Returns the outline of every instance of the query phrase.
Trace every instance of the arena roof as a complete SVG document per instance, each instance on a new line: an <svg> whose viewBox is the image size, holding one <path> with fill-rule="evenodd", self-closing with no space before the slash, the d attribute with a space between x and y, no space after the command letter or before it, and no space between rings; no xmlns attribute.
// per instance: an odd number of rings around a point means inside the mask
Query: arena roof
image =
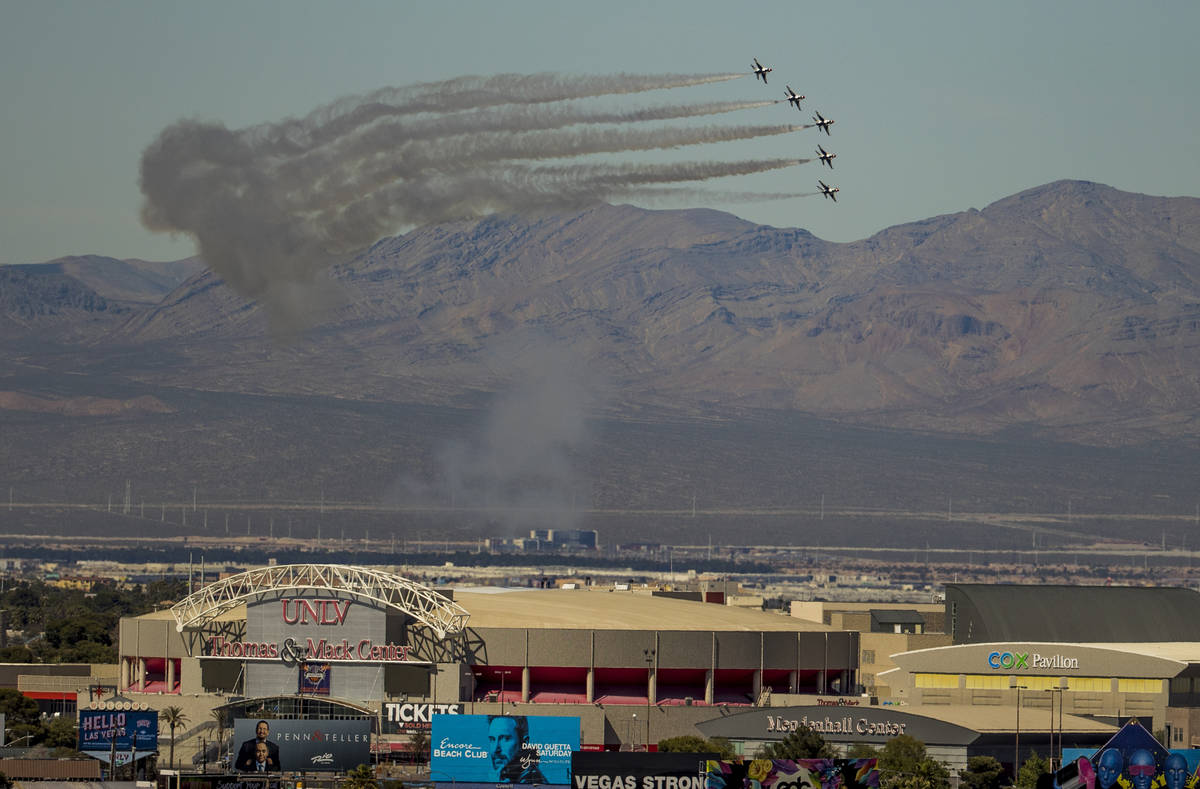
<svg viewBox="0 0 1200 789"><path fill-rule="evenodd" d="M1200 593L1184 588L1033 585L945 584L947 628L956 644L1007 641L1121 643L1172 642L1200 642Z"/></svg>
<svg viewBox="0 0 1200 789"><path fill-rule="evenodd" d="M499 587L456 588L452 598L470 614L469 627L511 628L516 627L613 630L683 630L843 632L837 628L786 615L755 609L654 596L636 591L610 591L606 589L515 589ZM245 620L246 612L244 603L221 612L219 620ZM174 620L172 610L166 609L145 614L140 618Z"/></svg>
<svg viewBox="0 0 1200 789"><path fill-rule="evenodd" d="M685 630L841 632L835 628L782 614L770 613L759 610L657 596L633 591L611 591L607 589L533 589L465 588L455 590L454 599L471 614L470 628L503 628L532 627L566 629L627 630Z"/></svg>
<svg viewBox="0 0 1200 789"><path fill-rule="evenodd" d="M911 714L924 716L960 726L982 733L1009 733L1015 730L1015 707L980 705L904 705L885 709L892 709ZM1073 733L1116 733L1118 727L1091 717L1068 714L1055 715L1054 730L1060 731L1059 717L1061 717L1061 730ZM1049 733L1051 726L1047 708L1023 707L1020 722L1020 734L1030 736L1031 741L1037 733Z"/></svg>

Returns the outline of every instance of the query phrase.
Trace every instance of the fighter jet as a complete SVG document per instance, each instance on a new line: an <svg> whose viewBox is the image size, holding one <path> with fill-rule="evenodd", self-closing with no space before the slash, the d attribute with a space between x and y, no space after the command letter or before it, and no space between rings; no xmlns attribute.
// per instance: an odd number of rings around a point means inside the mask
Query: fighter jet
<svg viewBox="0 0 1200 789"><path fill-rule="evenodd" d="M831 119L827 119L818 112L817 111L813 118L814 124L826 132L827 136L831 136L829 129L829 127L835 123L835 121Z"/></svg>
<svg viewBox="0 0 1200 789"><path fill-rule="evenodd" d="M836 193L841 190L836 187L830 187L822 181L818 180L821 187L821 192L826 198L830 198L837 202Z"/></svg>
<svg viewBox="0 0 1200 789"><path fill-rule="evenodd" d="M790 87L791 86L785 86L787 90L786 97L787 95L787 101L795 106L797 110L801 110L800 103L801 100L805 99L805 96L794 93Z"/></svg>
<svg viewBox="0 0 1200 789"><path fill-rule="evenodd" d="M764 83L767 84L767 73L772 71L774 69L762 66L756 58L754 58L754 65L752 70L756 75L756 77L761 77Z"/></svg>
<svg viewBox="0 0 1200 789"><path fill-rule="evenodd" d="M822 146L818 145L819 157L818 157L822 163L828 165L832 171L833 168L832 159L836 158L837 154L829 153L824 150Z"/></svg>

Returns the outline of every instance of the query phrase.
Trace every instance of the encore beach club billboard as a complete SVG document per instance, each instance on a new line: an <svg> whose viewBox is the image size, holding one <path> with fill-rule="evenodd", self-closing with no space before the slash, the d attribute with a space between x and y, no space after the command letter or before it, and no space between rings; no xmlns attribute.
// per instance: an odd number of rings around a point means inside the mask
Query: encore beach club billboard
<svg viewBox="0 0 1200 789"><path fill-rule="evenodd" d="M450 715L434 714L432 723L430 775L450 777L455 784L473 783L558 784L571 784L571 755L580 748L580 719L576 717L497 715Z"/></svg>

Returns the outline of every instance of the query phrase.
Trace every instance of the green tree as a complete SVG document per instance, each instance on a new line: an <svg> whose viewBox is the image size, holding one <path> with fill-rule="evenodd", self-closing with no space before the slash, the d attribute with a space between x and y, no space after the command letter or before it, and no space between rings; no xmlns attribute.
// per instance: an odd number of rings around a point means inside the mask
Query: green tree
<svg viewBox="0 0 1200 789"><path fill-rule="evenodd" d="M342 784L345 789L379 789L379 783L376 779L374 770L369 764L360 764L348 772Z"/></svg>
<svg viewBox="0 0 1200 789"><path fill-rule="evenodd" d="M845 754L847 759L857 759L878 758L880 754L878 749L866 743L854 743L848 747Z"/></svg>
<svg viewBox="0 0 1200 789"><path fill-rule="evenodd" d="M20 691L10 688L0 688L0 713L4 713L6 725L11 728L14 724L22 724L38 726L40 717L37 702L23 695Z"/></svg>
<svg viewBox="0 0 1200 789"><path fill-rule="evenodd" d="M43 744L50 748L61 748L76 749L78 744L78 737L75 719L68 717L52 718L45 726L45 733Z"/></svg>
<svg viewBox="0 0 1200 789"><path fill-rule="evenodd" d="M966 769L960 771L960 789L1000 789L1004 773L1004 769L1000 762L991 756L973 756L968 758Z"/></svg>
<svg viewBox="0 0 1200 789"><path fill-rule="evenodd" d="M215 724L217 741L223 743L225 738L226 718L225 712L219 708L215 708L210 711L210 715Z"/></svg>
<svg viewBox="0 0 1200 789"><path fill-rule="evenodd" d="M1049 759L1041 757L1031 749L1029 757L1019 768L1015 785L1021 789L1035 789L1039 776L1051 772Z"/></svg>
<svg viewBox="0 0 1200 789"><path fill-rule="evenodd" d="M836 752L822 736L811 728L802 725L795 731L790 733L781 741L768 744L761 748L756 758L785 759L794 760L798 759L831 758L836 757Z"/></svg>
<svg viewBox="0 0 1200 789"><path fill-rule="evenodd" d="M429 732L419 730L410 735L409 743L414 763L425 763L429 761L430 751L430 745Z"/></svg>
<svg viewBox="0 0 1200 789"><path fill-rule="evenodd" d="M663 752L686 753L711 753L716 754L722 759L729 759L736 755L732 744L725 738L708 739L695 735L685 735L661 740L658 744L658 751Z"/></svg>
<svg viewBox="0 0 1200 789"><path fill-rule="evenodd" d="M174 768L174 760L175 732L177 728L184 727L189 721L187 716L183 712L181 708L173 705L163 709L160 714L160 722L168 726L170 730L169 759L170 768Z"/></svg>
<svg viewBox="0 0 1200 789"><path fill-rule="evenodd" d="M877 764L880 774L880 781L882 789L948 789L950 782L950 774L944 765L928 756L924 742L907 735L901 735L888 741L880 753Z"/></svg>
<svg viewBox="0 0 1200 789"><path fill-rule="evenodd" d="M7 647L0 648L0 662L11 663L29 663L33 662L34 656L32 651L27 647L23 645L15 645Z"/></svg>
<svg viewBox="0 0 1200 789"><path fill-rule="evenodd" d="M46 623L45 639L51 646L60 647L86 641L103 644L111 644L112 640L108 630L108 624L102 617L90 612L88 613Z"/></svg>
<svg viewBox="0 0 1200 789"><path fill-rule="evenodd" d="M84 663L109 664L117 662L117 649L116 645L98 643L91 641L83 641L75 644L66 645L60 650L58 656L60 661L66 663Z"/></svg>

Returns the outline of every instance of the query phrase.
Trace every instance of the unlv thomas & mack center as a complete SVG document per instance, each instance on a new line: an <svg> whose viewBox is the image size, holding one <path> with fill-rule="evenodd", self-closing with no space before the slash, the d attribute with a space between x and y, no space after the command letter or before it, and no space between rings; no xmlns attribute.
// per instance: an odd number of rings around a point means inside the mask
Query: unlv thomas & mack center
<svg viewBox="0 0 1200 789"><path fill-rule="evenodd" d="M370 720L376 755L404 749L413 731L428 731L433 714L559 716L578 718L581 750L644 750L671 736L725 736L747 757L805 723L841 749L860 742L879 746L901 733L925 741L932 755L958 769L977 753L1012 763L1014 732L1025 748L1048 752L1055 734L1061 747L1099 747L1116 729L1122 704L1132 703L1161 728L1168 712L1171 683L1200 674L1200 639L1171 651L1059 643L1032 651L1068 656L1051 666L1015 666L986 655L1030 652L1029 644L955 644L932 650L895 651L893 681L901 698L882 702L862 693L859 670L864 633L790 616L718 604L712 595L688 600L622 588L554 589L432 589L390 572L362 567L308 564L256 568L204 586L169 609L120 621L118 690L123 697L153 708L180 706L196 728L218 709L228 719ZM177 747L185 760L216 762L232 746L205 736L178 735ZM947 607L977 605L980 592L964 584L958 592L947 586ZM1136 693L1119 695L1110 667L1136 682ZM1069 681L1082 670L1090 684L1074 695ZM1177 732L1190 726L1189 712L1174 720ZM1058 693L1022 691L1036 685Z"/></svg>

